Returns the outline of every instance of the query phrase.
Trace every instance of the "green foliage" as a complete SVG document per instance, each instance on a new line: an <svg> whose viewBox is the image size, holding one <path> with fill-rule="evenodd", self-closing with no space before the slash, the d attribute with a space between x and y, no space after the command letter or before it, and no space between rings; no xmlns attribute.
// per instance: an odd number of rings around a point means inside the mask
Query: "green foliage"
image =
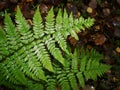
<svg viewBox="0 0 120 90"><path fill-rule="evenodd" d="M89 51L83 51L85 50L80 51L76 49L73 55L68 49L68 48L66 40L68 36L69 35L70 35L76 39L78 40L79 39L77 35L77 33L81 30L85 30L85 28L88 28L93 25L93 19L87 18L89 19L83 19L85 18L81 17L78 19L73 19L72 15L68 16L65 10L62 18L62 11L60 10L55 20L54 16L53 9L50 10L46 18L45 26L42 22L42 18L39 12L39 8L38 7L36 11L33 18L33 28L31 28L23 16L19 8L17 8L17 11L15 21L16 25L13 23L9 15L5 11L5 15L4 24L5 22L4 31L0 26L0 85L4 85L12 89L20 90L24 89L29 90L39 90L37 89L44 90L44 89L51 90L56 90L56 87L60 87L63 90L69 90L72 88L73 90L77 90L78 86L78 80L80 84L83 88L85 85L85 80L92 79L97 79L97 76L101 76L103 73L109 69L109 66L99 63L99 59L101 59L101 55L97 53L93 50Z"/></svg>

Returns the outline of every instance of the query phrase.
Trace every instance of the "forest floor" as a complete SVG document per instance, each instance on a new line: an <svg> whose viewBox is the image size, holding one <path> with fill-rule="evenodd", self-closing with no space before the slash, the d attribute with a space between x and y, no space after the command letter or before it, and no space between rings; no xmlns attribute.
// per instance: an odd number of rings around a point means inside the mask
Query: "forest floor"
<svg viewBox="0 0 120 90"><path fill-rule="evenodd" d="M68 12L68 13L72 12L75 18L82 16L86 18L91 17L92 19L93 17L95 21L93 26L84 32L82 32L78 34L80 39L79 41L74 40L73 38L69 38L70 40L71 46L72 44L73 48L76 43L82 45L86 46L88 48L94 48L105 56L103 62L112 66L111 70L105 74L102 78L100 78L96 81L91 83L89 80L88 82L90 86L90 83L96 85L96 90L120 90L120 0L0 0L0 26L3 26L4 24L4 11L6 10L14 20L16 9L16 8L18 5L21 9L23 14L28 21L31 22L35 10L38 5L40 6L41 13L43 17L45 16L52 6L54 6L55 9L58 10L58 8L66 8ZM91 90L93 89L89 89L87 90Z"/></svg>

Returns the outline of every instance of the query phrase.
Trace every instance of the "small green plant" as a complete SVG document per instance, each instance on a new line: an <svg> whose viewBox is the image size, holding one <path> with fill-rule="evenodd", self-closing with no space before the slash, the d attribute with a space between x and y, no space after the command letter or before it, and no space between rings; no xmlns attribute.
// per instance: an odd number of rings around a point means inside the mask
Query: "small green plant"
<svg viewBox="0 0 120 90"><path fill-rule="evenodd" d="M85 30L85 28L88 28L93 25L93 19L87 18L89 19L83 19L85 18L81 17L78 19L73 19L72 15L68 16L65 10L63 15L62 16L62 11L60 10L55 20L54 15L53 9L50 10L46 18L45 27L42 21L42 19L38 7L33 18L33 27L31 28L23 16L19 8L18 7L15 20L16 24L16 25L13 23L9 15L5 11L5 17L4 21L5 25L4 30L0 27L0 85L3 85L8 87L12 89L21 90L43 90L45 89L50 90L54 90L59 86L60 86L62 90L70 90L70 88L77 90L77 80L79 81L81 86L84 87L85 85L85 80L91 79L95 79L109 69L109 66L105 65L99 63L99 59L101 59L101 55L95 53L94 50L90 52L82 50L80 55L76 55L79 54L76 50L72 55L68 48L66 40L69 35L73 36L77 41L78 39L77 33L81 30Z"/></svg>

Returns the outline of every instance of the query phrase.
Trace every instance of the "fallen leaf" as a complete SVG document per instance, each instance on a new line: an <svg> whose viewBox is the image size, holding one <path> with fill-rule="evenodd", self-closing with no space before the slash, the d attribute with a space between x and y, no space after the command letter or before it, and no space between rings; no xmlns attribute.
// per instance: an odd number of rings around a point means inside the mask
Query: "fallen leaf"
<svg viewBox="0 0 120 90"><path fill-rule="evenodd" d="M118 53L120 53L120 47L118 47L114 50Z"/></svg>
<svg viewBox="0 0 120 90"><path fill-rule="evenodd" d="M93 11L94 10L90 7L88 7L87 10L88 13L92 13Z"/></svg>
<svg viewBox="0 0 120 90"><path fill-rule="evenodd" d="M103 45L105 43L106 39L106 37L102 34L94 34L96 35L92 35L93 40L96 46L97 45Z"/></svg>
<svg viewBox="0 0 120 90"><path fill-rule="evenodd" d="M48 12L48 6L44 4L40 4L40 8L41 14L44 14Z"/></svg>
<svg viewBox="0 0 120 90"><path fill-rule="evenodd" d="M31 19L27 19L28 24L31 26L33 25L33 23Z"/></svg>
<svg viewBox="0 0 120 90"><path fill-rule="evenodd" d="M89 49L90 49L94 48L90 45L87 45L88 50Z"/></svg>
<svg viewBox="0 0 120 90"><path fill-rule="evenodd" d="M105 8L103 9L103 13L105 16L109 16L110 14L111 13L109 8Z"/></svg>
<svg viewBox="0 0 120 90"><path fill-rule="evenodd" d="M71 36L70 35L69 40L71 45L75 46L77 42L77 40Z"/></svg>
<svg viewBox="0 0 120 90"><path fill-rule="evenodd" d="M100 25L96 25L95 28L96 30L100 30Z"/></svg>

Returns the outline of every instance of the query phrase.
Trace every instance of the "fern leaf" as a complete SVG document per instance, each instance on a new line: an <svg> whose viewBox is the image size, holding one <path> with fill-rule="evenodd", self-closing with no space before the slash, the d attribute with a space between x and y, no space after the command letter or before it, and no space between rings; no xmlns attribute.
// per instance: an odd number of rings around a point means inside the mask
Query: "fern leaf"
<svg viewBox="0 0 120 90"><path fill-rule="evenodd" d="M70 87L69 82L67 78L66 74L60 73L57 77L58 83L60 84L61 88L61 90L70 90Z"/></svg>
<svg viewBox="0 0 120 90"><path fill-rule="evenodd" d="M46 16L45 29L45 33L47 34L51 34L55 32L54 23L54 14L53 9L52 7L48 13L47 18Z"/></svg>
<svg viewBox="0 0 120 90"><path fill-rule="evenodd" d="M110 66L102 64L103 63L99 63L99 61L95 60L94 60L92 61L91 62L89 66L91 67L87 68L87 69L84 73L86 80L90 79L90 78L94 80L98 79L97 78L98 75L99 77L103 75L104 73L105 72L110 69Z"/></svg>
<svg viewBox="0 0 120 90"><path fill-rule="evenodd" d="M44 27L42 23L42 19L39 11L39 7L37 7L37 9L34 15L33 20L33 25L34 23L33 29L34 33L34 37L38 39L39 38L41 38L44 34L44 32L43 27Z"/></svg>
<svg viewBox="0 0 120 90"><path fill-rule="evenodd" d="M59 34L63 34L61 35L66 39L69 34L70 36L70 34L66 29L67 24L65 27L63 24L63 22L65 22L62 16L64 16L62 14L62 10L60 9L56 18L56 22L55 27L56 32L61 33ZM68 20L67 17L66 19Z"/></svg>
<svg viewBox="0 0 120 90"><path fill-rule="evenodd" d="M82 46L80 53L81 51L80 55L81 53L80 58L80 62L79 60L80 66L80 70L81 72L85 71L87 62L88 56L87 54L90 52L85 51L83 47Z"/></svg>
<svg viewBox="0 0 120 90"><path fill-rule="evenodd" d="M5 33L1 27L0 28L0 43L4 42L5 40L6 42L6 38Z"/></svg>
<svg viewBox="0 0 120 90"><path fill-rule="evenodd" d="M73 24L70 23L69 20L71 21L69 18L68 20L68 15L66 11L67 10L64 10L63 23L65 24L63 28L67 31L69 32L69 34L77 40L78 40L78 37L76 33L73 29ZM72 20L73 20L73 18L71 16Z"/></svg>
<svg viewBox="0 0 120 90"><path fill-rule="evenodd" d="M88 53L90 58L93 60L98 59L96 60L101 60L103 57L103 55L96 51L97 50L91 49L89 53Z"/></svg>
<svg viewBox="0 0 120 90"><path fill-rule="evenodd" d="M85 30L85 27L83 26L85 22L84 18L82 16L78 19L75 19L74 22L74 26L73 26L77 33L78 32L81 30Z"/></svg>
<svg viewBox="0 0 120 90"><path fill-rule="evenodd" d="M87 20L86 18L84 25L86 25L84 26L88 28L91 27L94 23L94 19L89 18Z"/></svg>
<svg viewBox="0 0 120 90"><path fill-rule="evenodd" d="M86 65L86 71L85 69L84 73L86 80L90 79L90 78L94 80L98 79L97 78L97 76L102 76L104 72L106 72L109 68L110 70L110 66L109 65L105 65L101 63L100 64L100 59L104 56L100 54L99 53L92 49L89 51L86 50L86 56L88 56L89 57L87 61L88 61Z"/></svg>
<svg viewBox="0 0 120 90"><path fill-rule="evenodd" d="M0 67L1 67L3 71L1 71L1 72L5 78L3 79L9 80L7 81L11 82L15 84L19 84L17 85L21 84L26 85L26 81L27 82L23 73L16 68L15 67L14 63L10 61L10 57L9 59L5 61L5 64L1 64Z"/></svg>
<svg viewBox="0 0 120 90"><path fill-rule="evenodd" d="M62 36L63 35L66 39L68 35L70 35L68 27L69 28L70 27L69 24L68 15L66 11L67 10L64 10L63 19L62 18L63 24L63 30L61 32Z"/></svg>
<svg viewBox="0 0 120 90"><path fill-rule="evenodd" d="M62 20L63 22L63 16L62 18L63 14L62 16L62 11L63 10L59 9L58 14L56 18L56 24L60 25L61 27L63 23Z"/></svg>
<svg viewBox="0 0 120 90"><path fill-rule="evenodd" d="M19 33L23 35L28 32L30 28L27 22L23 16L19 7L17 7L16 20L17 26L19 27L17 27L19 32L21 32Z"/></svg>
<svg viewBox="0 0 120 90"><path fill-rule="evenodd" d="M54 72L51 61L50 62L50 57L48 53L45 48L44 44L42 42L38 41L35 43L33 41L32 45L33 43L34 47L32 51L34 51L36 56L37 56L38 60L43 64L43 67L52 72Z"/></svg>
<svg viewBox="0 0 120 90"><path fill-rule="evenodd" d="M63 20L63 25L66 29L67 28L69 27L69 21L67 12L64 8Z"/></svg>
<svg viewBox="0 0 120 90"><path fill-rule="evenodd" d="M53 36L58 43L62 50L66 52L68 55L69 53L69 51L67 49L67 45L65 39L60 32L55 32L53 35Z"/></svg>
<svg viewBox="0 0 120 90"><path fill-rule="evenodd" d="M47 81L48 81L46 85L46 90L56 90L56 87L57 85L55 77L53 75L52 77L48 75L49 76L45 76L47 77Z"/></svg>
<svg viewBox="0 0 120 90"><path fill-rule="evenodd" d="M31 80L31 82L29 79L28 84L25 90L44 90L44 86L41 84Z"/></svg>
<svg viewBox="0 0 120 90"><path fill-rule="evenodd" d="M21 45L20 43L20 39L18 38L20 38L17 31L16 30L15 26L12 21L10 17L6 12L5 15L5 20L4 18L5 26L6 33L7 35L6 34L8 45L9 50L11 53L18 49Z"/></svg>
<svg viewBox="0 0 120 90"><path fill-rule="evenodd" d="M48 36L44 38L45 42L45 44L46 44L48 49L52 55L53 55L55 59L59 61L63 66L64 64L64 59L62 55L60 50L58 49L60 48L56 48L55 43L54 39L53 41L51 37L50 39L50 36Z"/></svg>
<svg viewBox="0 0 120 90"><path fill-rule="evenodd" d="M76 33L73 29L70 29L69 31L72 37L73 37L77 40L79 40L79 39Z"/></svg>
<svg viewBox="0 0 120 90"><path fill-rule="evenodd" d="M67 76L70 82L70 84L72 88L72 90L77 90L78 88L76 78L74 74L73 73L69 73Z"/></svg>
<svg viewBox="0 0 120 90"><path fill-rule="evenodd" d="M81 87L84 88L85 88L85 82L84 78L82 74L82 72L78 72L77 75L77 77Z"/></svg>
<svg viewBox="0 0 120 90"><path fill-rule="evenodd" d="M23 87L22 87L18 85L18 86L12 83L7 80L4 80L3 85L12 90L23 90Z"/></svg>
<svg viewBox="0 0 120 90"><path fill-rule="evenodd" d="M71 68L73 73L74 71L74 73L78 72L78 67L79 63L78 65L79 55L79 48L75 48L72 59Z"/></svg>
<svg viewBox="0 0 120 90"><path fill-rule="evenodd" d="M10 17L7 13L6 11L5 13L5 19L4 20L6 33L11 36L15 36L16 35L15 26L12 21Z"/></svg>
<svg viewBox="0 0 120 90"><path fill-rule="evenodd" d="M7 42L5 41L7 41L5 33L0 26L0 61L6 56L9 54L8 47L7 46Z"/></svg>
<svg viewBox="0 0 120 90"><path fill-rule="evenodd" d="M32 52L28 50L31 49L31 45L30 47L26 47L25 49L25 47L23 48L24 52L25 55L26 53L26 57L22 59L24 59L24 62L26 62L26 64L29 69L29 70L27 71L32 72L33 75L31 76L37 77L39 79L46 81L46 79L43 71L41 67L41 65L37 60L33 53L30 53ZM26 69L25 67L24 69ZM29 73L28 74L29 76Z"/></svg>
<svg viewBox="0 0 120 90"><path fill-rule="evenodd" d="M86 67L87 60L86 62L87 58L85 55L81 60L81 62L80 66L81 64L80 69L81 72L85 71Z"/></svg>
<svg viewBox="0 0 120 90"><path fill-rule="evenodd" d="M19 8L17 8L16 21L18 30L20 34L21 35L22 35L20 39L22 40L20 41L24 44L28 44L28 43L33 41L34 40L33 35L29 29L30 29L30 27L25 19L22 14Z"/></svg>

